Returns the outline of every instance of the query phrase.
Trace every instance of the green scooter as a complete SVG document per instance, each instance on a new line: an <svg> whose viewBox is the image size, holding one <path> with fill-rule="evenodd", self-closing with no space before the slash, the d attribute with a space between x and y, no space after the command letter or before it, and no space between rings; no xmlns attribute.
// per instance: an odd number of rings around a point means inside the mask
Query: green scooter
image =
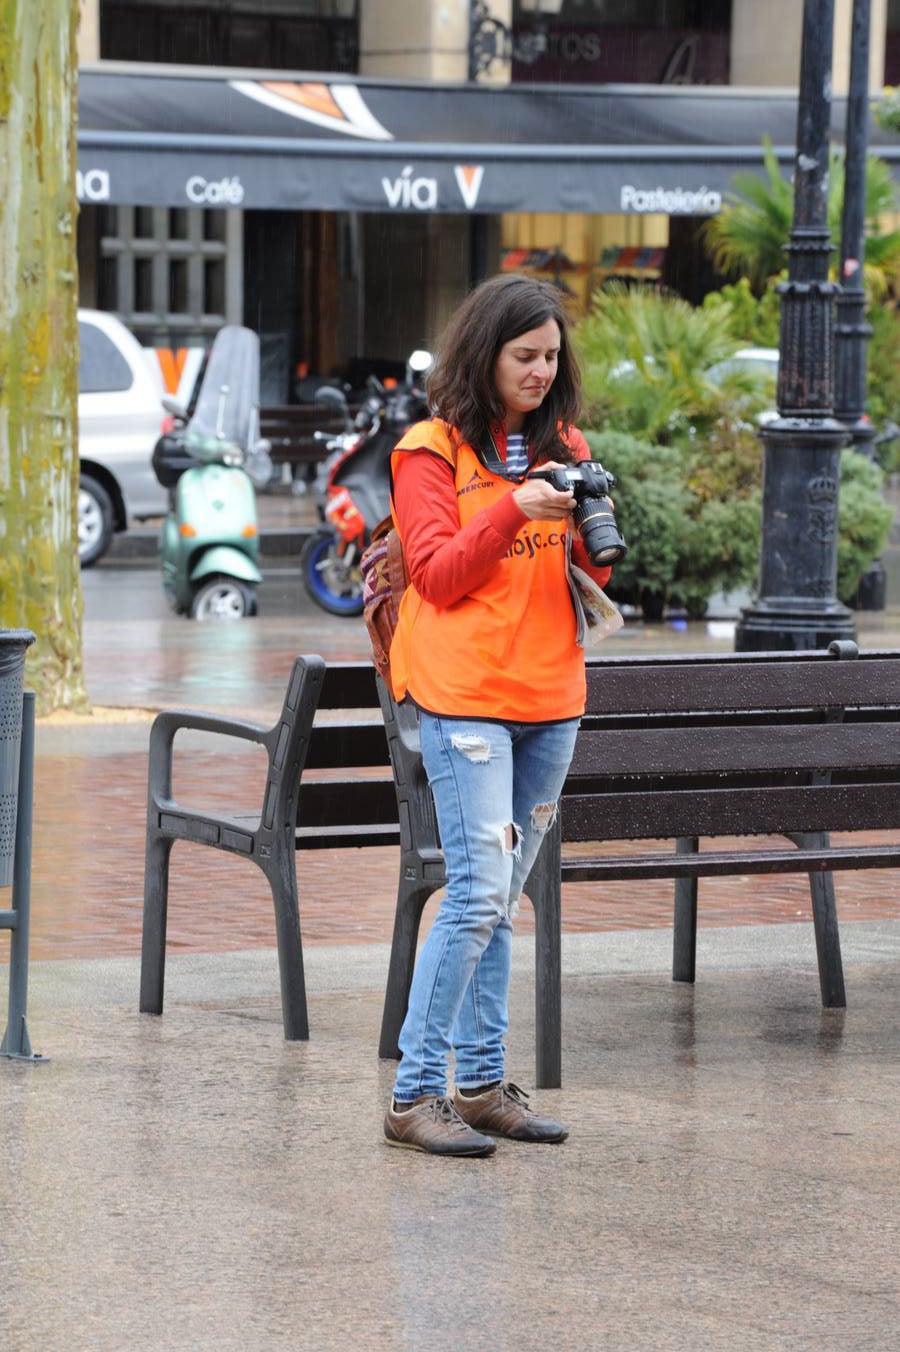
<svg viewBox="0 0 900 1352"><path fill-rule="evenodd" d="M240 619L257 613L256 588L263 578L258 565L259 543L254 485L268 482L272 469L268 443L259 438L259 336L244 327L226 326L216 335L192 417L169 399L163 404L181 425L159 439L152 460L158 480L170 490L170 510L161 527L160 548L163 587L175 611L201 621Z"/></svg>

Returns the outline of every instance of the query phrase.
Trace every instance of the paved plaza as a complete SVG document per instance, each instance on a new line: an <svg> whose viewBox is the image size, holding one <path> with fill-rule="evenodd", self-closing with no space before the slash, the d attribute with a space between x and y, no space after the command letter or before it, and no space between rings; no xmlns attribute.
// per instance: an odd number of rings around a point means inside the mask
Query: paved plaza
<svg viewBox="0 0 900 1352"><path fill-rule="evenodd" d="M135 613L117 615L114 569L86 574L85 663L93 717L43 719L38 727L29 1029L45 1065L0 1061L0 1347L16 1352L429 1348L436 1343L495 1348L616 1349L895 1349L900 1325L900 899L895 872L837 875L848 1010L822 1011L804 878L705 880L701 885L697 986L670 982L671 884L564 889L563 1089L537 1094L538 1107L569 1122L572 1136L561 1148L502 1143L492 1160L443 1161L385 1149L379 1134L394 1067L376 1057L397 871L392 849L311 853L300 858L301 919L310 997L311 1041L284 1043L270 901L257 870L211 851L175 846L165 1015L137 1014L148 725L156 708L212 708L268 722L276 713L295 652L350 658L368 653L361 621L334 621L294 603L242 625L203 629L155 609L156 575L134 566ZM259 765L201 737L186 744L177 793L223 803ZM534 1080L533 943L527 905L516 942L509 1074L528 1089ZM615 651L730 650L724 628L628 625ZM900 647L900 610L860 619L860 642L870 647Z"/></svg>
<svg viewBox="0 0 900 1352"><path fill-rule="evenodd" d="M309 946L311 1041L287 1045L282 1038L274 954L267 950L171 958L166 1012L160 1019L136 1014L137 962L131 958L36 963L31 980L34 1042L50 1063L0 1065L0 1128L4 1142L0 1323L9 1352L294 1349L426 1349L438 1342L464 1347L594 1349L894 1349L900 1317L900 1256L897 1124L900 1107L900 923L845 925L849 1010L821 1012L808 925L719 929L701 937L697 988L673 985L667 976L668 935L662 931L565 938L563 1089L540 1094L539 1105L570 1123L571 1137L559 1148L502 1143L490 1160L446 1161L386 1149L379 1136L392 1067L375 1056L386 955L383 945ZM531 952L525 939L516 941L510 1073L529 1083L533 1056Z"/></svg>

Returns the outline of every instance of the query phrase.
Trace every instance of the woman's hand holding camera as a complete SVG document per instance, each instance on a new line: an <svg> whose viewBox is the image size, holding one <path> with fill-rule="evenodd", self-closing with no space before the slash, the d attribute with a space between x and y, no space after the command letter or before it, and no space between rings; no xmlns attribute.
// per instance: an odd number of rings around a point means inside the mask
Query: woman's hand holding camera
<svg viewBox="0 0 900 1352"><path fill-rule="evenodd" d="M551 484L539 479L527 479L513 491L514 500L529 520L563 520L570 515L577 503L572 491L560 492ZM549 461L541 465L542 469L565 468L560 462Z"/></svg>

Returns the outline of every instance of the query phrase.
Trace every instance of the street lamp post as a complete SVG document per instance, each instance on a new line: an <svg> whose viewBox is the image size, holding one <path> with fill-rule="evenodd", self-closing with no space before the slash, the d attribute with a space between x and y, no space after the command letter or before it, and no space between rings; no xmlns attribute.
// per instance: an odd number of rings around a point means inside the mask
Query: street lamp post
<svg viewBox="0 0 900 1352"><path fill-rule="evenodd" d="M528 40L515 42L511 28L493 15L486 0L469 0L468 81L475 83L483 75L490 74L495 62L510 63L515 55L518 59L535 60L547 49L548 36L543 17L560 14L563 0L521 0L522 11L535 13L540 21Z"/></svg>
<svg viewBox="0 0 900 1352"><path fill-rule="evenodd" d="M871 457L875 428L871 422L863 418L866 396L866 366L867 344L873 330L866 321L864 282L866 174L868 131L868 82L870 15L870 0L854 0L852 18L850 68L846 127L845 175L840 247L842 288L836 302L835 347L835 414L848 427L855 447Z"/></svg>
<svg viewBox="0 0 900 1352"><path fill-rule="evenodd" d="M854 448L869 458L874 458L875 425L864 416L866 393L867 345L873 330L867 321L864 283L866 188L870 20L870 0L854 0L851 33L850 69L845 140L845 176L840 248L842 289L836 303L835 346L835 414L848 427ZM885 606L886 576L881 559L874 559L860 580L856 603L859 609L883 610Z"/></svg>
<svg viewBox="0 0 900 1352"><path fill-rule="evenodd" d="M793 222L788 247L788 280L781 288L780 356L777 395L778 417L763 430L764 456L761 557L757 597L742 612L735 633L735 650L798 650L824 647L833 639L855 637L851 612L836 599L837 517L841 449L848 439L845 427L833 417L833 303L837 287L828 280L830 245L827 217L833 0L805 0L798 108Z"/></svg>
<svg viewBox="0 0 900 1352"><path fill-rule="evenodd" d="M489 71L495 61L507 61L511 59L512 37L510 30L502 21L492 16L485 0L469 0L468 82L477 82L480 75Z"/></svg>

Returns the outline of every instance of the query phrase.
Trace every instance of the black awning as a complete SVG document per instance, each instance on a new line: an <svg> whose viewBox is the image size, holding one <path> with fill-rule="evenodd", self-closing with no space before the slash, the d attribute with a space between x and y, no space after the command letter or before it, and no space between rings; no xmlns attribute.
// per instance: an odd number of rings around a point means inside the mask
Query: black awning
<svg viewBox="0 0 900 1352"><path fill-rule="evenodd" d="M783 164L793 163L797 108L795 91L658 86L441 86L223 70L207 71L105 63L79 72L78 190L81 201L125 204L364 211L483 212L537 211L708 214L716 212L736 170L762 167L762 137L768 136ZM872 130L873 148L896 163L900 156L900 139ZM844 102L834 101L835 138L840 139Z"/></svg>

